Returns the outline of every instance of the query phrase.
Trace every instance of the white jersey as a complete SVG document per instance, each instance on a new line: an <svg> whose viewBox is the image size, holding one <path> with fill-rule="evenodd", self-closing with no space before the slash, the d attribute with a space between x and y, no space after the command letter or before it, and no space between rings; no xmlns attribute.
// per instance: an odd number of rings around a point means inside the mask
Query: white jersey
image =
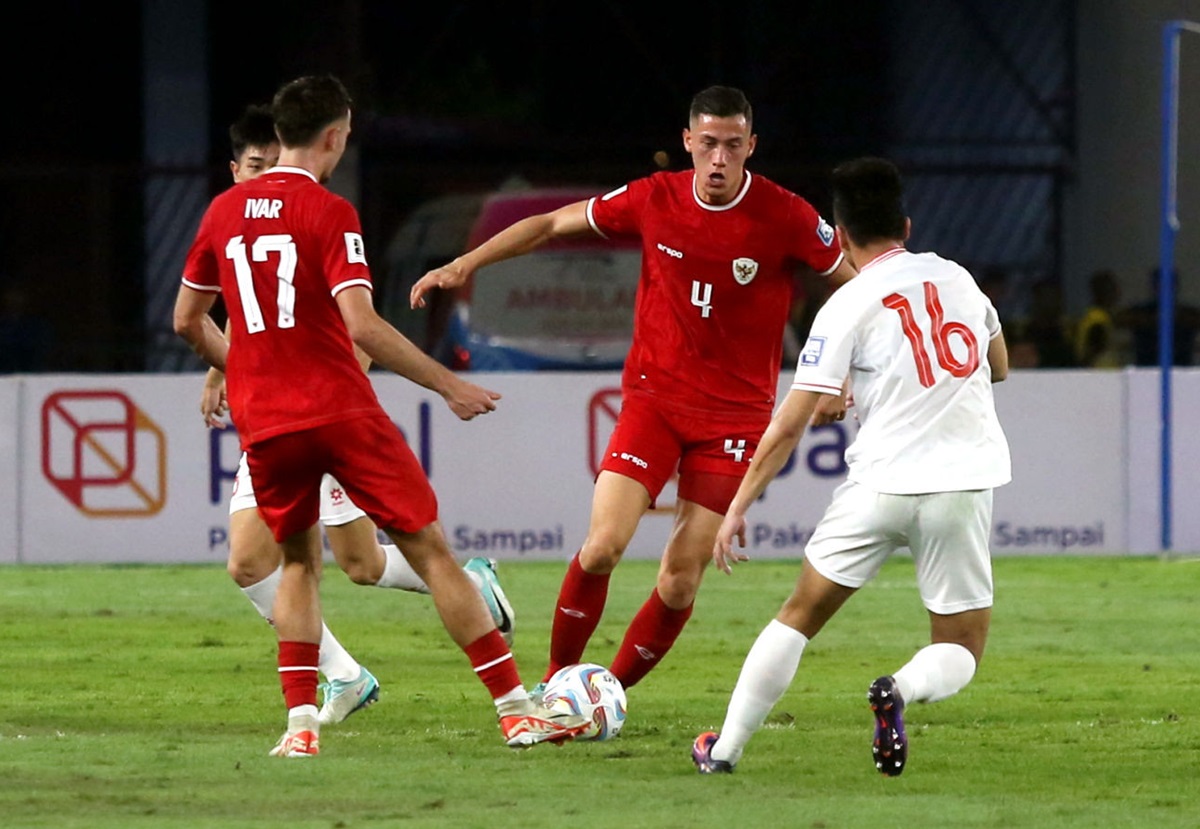
<svg viewBox="0 0 1200 829"><path fill-rule="evenodd" d="M909 494L988 489L1011 481L1009 448L995 411L987 352L989 341L1002 332L997 312L964 267L931 253L914 254L898 247L867 264L858 276L841 286L818 312L799 360L792 388L835 394L849 375L860 432L845 454L851 480L880 493Z"/></svg>

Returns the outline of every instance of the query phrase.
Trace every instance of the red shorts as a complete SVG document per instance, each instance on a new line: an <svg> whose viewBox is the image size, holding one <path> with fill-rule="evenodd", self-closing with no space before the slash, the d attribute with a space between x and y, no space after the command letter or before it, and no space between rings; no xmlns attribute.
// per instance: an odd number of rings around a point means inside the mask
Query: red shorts
<svg viewBox="0 0 1200 829"><path fill-rule="evenodd" d="M322 475L328 473L336 477L350 499L381 528L414 533L437 519L437 500L428 479L395 425L384 415L358 418L269 438L247 446L247 459L260 514L278 542L317 523Z"/></svg>
<svg viewBox="0 0 1200 829"><path fill-rule="evenodd" d="M722 515L726 512L771 417L771 413L713 413L690 409L673 409L665 407L653 396L627 391L623 397L622 407L600 468L635 479L646 488L653 503L677 469L679 473L678 496Z"/></svg>

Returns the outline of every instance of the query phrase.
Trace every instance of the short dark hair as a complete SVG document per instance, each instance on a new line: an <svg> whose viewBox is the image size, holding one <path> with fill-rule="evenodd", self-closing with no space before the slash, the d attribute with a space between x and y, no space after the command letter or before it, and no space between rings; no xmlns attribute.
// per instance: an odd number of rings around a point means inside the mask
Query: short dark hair
<svg viewBox="0 0 1200 829"><path fill-rule="evenodd" d="M835 223L844 230L856 245L863 246L881 240L903 239L905 235L906 217L903 202L903 188L899 171L893 163L883 158L865 157L839 164L832 172L833 212Z"/></svg>
<svg viewBox="0 0 1200 829"><path fill-rule="evenodd" d="M341 82L332 75L312 76L298 78L282 86L275 95L271 107L276 131L282 144L287 147L303 147L313 142L325 127L347 116L352 103L349 93Z"/></svg>
<svg viewBox="0 0 1200 829"><path fill-rule="evenodd" d="M266 105L253 104L246 107L241 116L228 127L233 160L238 161L248 147L265 147L278 141L270 108Z"/></svg>
<svg viewBox="0 0 1200 829"><path fill-rule="evenodd" d="M702 90L693 97L689 111L689 123L702 115L708 115L720 118L744 115L748 125L752 123L752 107L745 95L740 89L727 86L715 85Z"/></svg>

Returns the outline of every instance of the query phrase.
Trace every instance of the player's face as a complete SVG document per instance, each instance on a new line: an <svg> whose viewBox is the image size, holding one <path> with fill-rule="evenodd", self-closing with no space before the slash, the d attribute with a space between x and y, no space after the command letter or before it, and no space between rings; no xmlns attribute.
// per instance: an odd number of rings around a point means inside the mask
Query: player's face
<svg viewBox="0 0 1200 829"><path fill-rule="evenodd" d="M332 151L332 159L327 169L318 176L320 181L324 182L328 180L342 157L345 151L351 130L351 115L348 111L345 118L336 122L329 127L326 132L327 148Z"/></svg>
<svg viewBox="0 0 1200 829"><path fill-rule="evenodd" d="M255 178L278 163L280 152L280 146L277 142L264 146L247 146L239 159L230 163L231 170L235 183Z"/></svg>
<svg viewBox="0 0 1200 829"><path fill-rule="evenodd" d="M691 154L696 174L696 191L699 198L706 203L718 205L727 203L733 199L742 185L745 161L752 154L756 140L744 115L727 117L702 115L692 121L689 129L683 130L684 148Z"/></svg>

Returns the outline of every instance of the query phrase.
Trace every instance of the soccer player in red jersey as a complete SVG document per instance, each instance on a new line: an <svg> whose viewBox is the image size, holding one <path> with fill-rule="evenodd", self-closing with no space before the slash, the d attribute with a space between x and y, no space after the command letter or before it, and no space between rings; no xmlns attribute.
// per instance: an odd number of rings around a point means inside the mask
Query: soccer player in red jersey
<svg viewBox="0 0 1200 829"><path fill-rule="evenodd" d="M378 543L376 525L347 497L335 478L325 475L321 485L320 520L335 561L354 583L428 594L428 588L395 545ZM244 451L238 465L230 503L228 572L260 615L270 622L281 571L282 551L259 513ZM318 718L322 725L337 723L378 700L381 686L375 676L358 662L323 623L318 666L326 681L321 683L322 703ZM229 129L232 157L230 167L234 184L256 178L277 164L280 148L269 106L249 105ZM513 640L514 614L496 574L494 560L478 557L470 559L463 567L484 598L500 632L511 646ZM210 367L206 375L200 405L201 414L209 428L224 428L228 409L224 373ZM359 363L366 369L370 361L360 349L354 348Z"/></svg>
<svg viewBox="0 0 1200 829"><path fill-rule="evenodd" d="M562 584L553 621L549 664L543 681L563 666L578 662L603 613L610 578L643 516L678 468L679 482L674 526L664 552L656 586L628 628L610 669L627 689L642 679L668 652L688 620L724 514L771 417L796 267L806 264L838 285L855 275L841 253L833 230L804 199L744 168L756 145L750 104L738 89L716 85L694 96L682 142L693 159L693 170L657 173L600 196L519 221L447 265L429 272L414 285L409 300L419 308L430 289L459 287L480 267L528 252L556 238L579 234L634 235L642 240L642 271L636 300L634 334L622 377L623 406L595 483L589 531ZM818 423L839 417L836 400L817 413Z"/></svg>
<svg viewBox="0 0 1200 829"><path fill-rule="evenodd" d="M499 395L466 381L428 357L375 312L359 217L351 204L322 187L342 157L350 131L351 100L342 83L331 76L305 76L282 86L271 103L282 150L277 167L216 197L205 214L187 260L174 315L175 329L204 360L226 373L229 403L255 486L258 510L283 549L284 563L272 614L279 641L279 670L288 712L288 727L271 755L300 758L318 754L317 667L321 625L319 590L321 547L317 522L321 476L333 474L353 501L391 537L429 588L442 621L492 695L507 744L516 746L569 739L587 727L582 717L560 717L528 700L510 651L478 592L457 564L438 521L436 497L417 461L384 411L353 352L356 344L375 362L442 395L453 412L465 421L494 409ZM208 314L219 291L225 295L231 330L229 342Z"/></svg>

